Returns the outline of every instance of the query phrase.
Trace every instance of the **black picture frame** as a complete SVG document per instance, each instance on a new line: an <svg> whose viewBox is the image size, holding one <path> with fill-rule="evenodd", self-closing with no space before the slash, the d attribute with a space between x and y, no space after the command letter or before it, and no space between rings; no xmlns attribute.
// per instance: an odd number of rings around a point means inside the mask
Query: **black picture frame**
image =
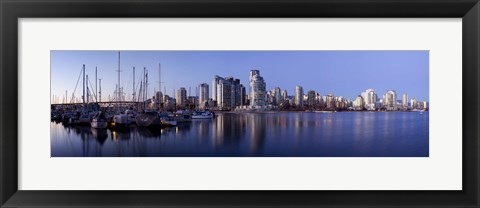
<svg viewBox="0 0 480 208"><path fill-rule="evenodd" d="M108 1L78 0L0 0L1 28L0 44L1 48L0 93L0 150L0 207L7 207L476 207L480 207L479 164L479 101L480 15L480 5L477 0L294 0L223 0L145 0L141 1L129 0ZM208 17L234 18L239 17L290 17L299 18L303 17L322 18L327 17L374 18L378 17L425 18L442 18L451 17L462 18L462 42L463 58L462 81L463 161L463 191L457 191L26 191L18 190L18 56L18 18L137 18L139 17L187 17L191 18Z"/></svg>

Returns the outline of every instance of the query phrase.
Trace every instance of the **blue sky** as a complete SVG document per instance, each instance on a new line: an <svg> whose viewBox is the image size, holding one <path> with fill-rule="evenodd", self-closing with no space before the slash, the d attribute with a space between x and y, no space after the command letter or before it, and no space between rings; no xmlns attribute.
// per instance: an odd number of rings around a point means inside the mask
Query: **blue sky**
<svg viewBox="0 0 480 208"><path fill-rule="evenodd" d="M423 51L121 51L120 67L121 71L121 84L127 94L127 98L132 95L133 67L137 68L135 77L137 86L143 72L143 67L147 68L149 75L149 96L153 96L153 91L158 89L159 74L158 65L162 65L162 93L166 87L166 93L172 97L173 90L184 86L188 91L191 87L191 95L195 95L195 88L202 83L211 84L214 76L232 76L239 79L248 91L248 77L250 69L258 69L266 82L267 90L272 89L278 86L292 95L296 85L302 86L305 92L312 89L323 95L330 93L347 98L353 99L363 91L370 88L374 89L380 97L388 90L396 90L400 100L403 93L408 93L409 98L429 101L429 51ZM118 59L118 51L51 51L51 94L58 96L62 100L67 89L70 100L83 64L86 64L86 71L93 86L95 82L95 67L98 67L98 78L102 78L102 101L108 100L108 95L113 95L117 81ZM81 96L82 87L81 79L74 96Z"/></svg>

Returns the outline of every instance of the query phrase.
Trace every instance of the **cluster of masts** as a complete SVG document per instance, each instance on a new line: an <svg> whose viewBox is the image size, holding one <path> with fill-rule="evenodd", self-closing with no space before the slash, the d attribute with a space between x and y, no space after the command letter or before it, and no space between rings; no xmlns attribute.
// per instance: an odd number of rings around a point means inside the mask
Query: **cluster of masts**
<svg viewBox="0 0 480 208"><path fill-rule="evenodd" d="M98 70L95 66L95 86L93 87L88 75L85 69L85 64L83 64L74 90L71 97L70 101L68 101L68 94L66 89L65 95L61 103L78 103L87 104L93 102L102 102L101 78L97 78ZM133 84L132 89L133 89L131 102L142 102L148 100L148 88L149 84L148 75L148 71L146 67L143 67L143 74L142 78L138 84L140 86L136 86L135 73L136 68L133 66ZM118 52L118 70L116 70L118 73L118 80L114 92L114 96L112 100L109 94L109 102L121 102L126 101L124 89L121 85L121 73L120 56L120 52ZM82 80L82 86L83 88L81 97L75 97L75 94L81 78ZM53 95L52 103L59 104L59 95ZM159 89L161 89L161 63L158 64L159 70ZM138 90L138 95L137 92L137 88Z"/></svg>

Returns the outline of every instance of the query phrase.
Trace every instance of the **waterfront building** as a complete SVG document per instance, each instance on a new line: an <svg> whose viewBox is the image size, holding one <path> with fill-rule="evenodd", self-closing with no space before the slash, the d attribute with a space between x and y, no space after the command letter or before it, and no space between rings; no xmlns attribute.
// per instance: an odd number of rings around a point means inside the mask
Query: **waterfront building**
<svg viewBox="0 0 480 208"><path fill-rule="evenodd" d="M427 110L427 102L425 101L423 101L423 110Z"/></svg>
<svg viewBox="0 0 480 208"><path fill-rule="evenodd" d="M272 105L274 101L273 92L274 90L273 89L271 90L266 92L266 101L267 105Z"/></svg>
<svg viewBox="0 0 480 208"><path fill-rule="evenodd" d="M318 93L316 93L316 101L317 105L319 108L323 108L324 106L324 100L322 96Z"/></svg>
<svg viewBox="0 0 480 208"><path fill-rule="evenodd" d="M317 94L314 90L310 90L309 92L308 90L307 97L307 102L306 104L310 107L315 107L317 102L316 103Z"/></svg>
<svg viewBox="0 0 480 208"><path fill-rule="evenodd" d="M410 105L411 109L416 109L417 107L417 103L416 99L411 99L410 101Z"/></svg>
<svg viewBox="0 0 480 208"><path fill-rule="evenodd" d="M408 96L405 92L402 96L402 109L405 110L408 108Z"/></svg>
<svg viewBox="0 0 480 208"><path fill-rule="evenodd" d="M163 95L161 91L157 91L155 94L153 101L154 99L154 104L156 109L161 109L163 105L164 101L163 99Z"/></svg>
<svg viewBox="0 0 480 208"><path fill-rule="evenodd" d="M304 94L303 87L297 85L295 88L295 93L294 97L295 105L299 107L302 107L303 105Z"/></svg>
<svg viewBox="0 0 480 208"><path fill-rule="evenodd" d="M217 107L221 110L228 110L235 106L234 105L234 96L232 92L233 88L233 86L231 82L225 79L221 79L217 85L216 87L217 91L216 93L217 97L216 96L217 103Z"/></svg>
<svg viewBox="0 0 480 208"><path fill-rule="evenodd" d="M240 102L242 106L245 105L247 105L248 97L248 95L246 93L246 89L244 85L242 84L240 84L240 97L241 101Z"/></svg>
<svg viewBox="0 0 480 208"><path fill-rule="evenodd" d="M166 110L170 110L170 111L174 109L175 109L176 101L176 100L172 98L167 95L165 95L163 96L164 108Z"/></svg>
<svg viewBox="0 0 480 208"><path fill-rule="evenodd" d="M242 86L239 79L236 79L232 77L228 77L224 78L217 75L213 77L212 86L212 99L218 108L222 110L229 110L233 109L237 106L242 105Z"/></svg>
<svg viewBox="0 0 480 208"><path fill-rule="evenodd" d="M397 106L396 105L397 99L396 92L393 90L388 90L384 96L384 100L385 98L384 104L387 110L397 110Z"/></svg>
<svg viewBox="0 0 480 208"><path fill-rule="evenodd" d="M349 97L346 101L346 106L347 108L351 108L353 105L352 101L351 101Z"/></svg>
<svg viewBox="0 0 480 208"><path fill-rule="evenodd" d="M273 96L274 98L274 105L278 105L280 104L282 100L281 91L280 87L277 86L274 90Z"/></svg>
<svg viewBox="0 0 480 208"><path fill-rule="evenodd" d="M266 84L263 78L260 74L259 70L252 70L251 69L249 78L250 90L250 94L249 92L250 98L250 106L253 108L262 108L266 106L266 100L265 102L266 96Z"/></svg>
<svg viewBox="0 0 480 208"><path fill-rule="evenodd" d="M186 103L187 99L187 92L185 88L183 87L181 87L181 88L177 90L176 95L176 105L180 107L184 107Z"/></svg>
<svg viewBox="0 0 480 208"><path fill-rule="evenodd" d="M294 105L295 104L294 100L294 96L290 96L286 99L288 99L290 105Z"/></svg>
<svg viewBox="0 0 480 208"><path fill-rule="evenodd" d="M287 90L282 90L281 94L282 100L287 100L288 98Z"/></svg>
<svg viewBox="0 0 480 208"><path fill-rule="evenodd" d="M370 110L376 110L377 95L373 89L368 89L360 95L363 97L364 107L365 109Z"/></svg>
<svg viewBox="0 0 480 208"><path fill-rule="evenodd" d="M335 105L336 109L341 110L345 109L346 107L345 108L346 105L343 97L341 96L337 97L336 97L335 101L336 99L336 101Z"/></svg>
<svg viewBox="0 0 480 208"><path fill-rule="evenodd" d="M240 79L236 79L232 77L226 77L225 79L230 82L232 89L231 94L232 92L232 101L231 99L232 104L231 106L232 110L235 106L241 106L241 88Z"/></svg>
<svg viewBox="0 0 480 208"><path fill-rule="evenodd" d="M335 110L335 99L333 95L331 94L329 94L325 96L326 105L326 109L329 110Z"/></svg>
<svg viewBox="0 0 480 208"><path fill-rule="evenodd" d="M417 109L424 109L424 105L422 104L425 104L421 101L417 101Z"/></svg>
<svg viewBox="0 0 480 208"><path fill-rule="evenodd" d="M359 94L353 102L352 106L354 110L363 110L364 108L364 100L363 96L360 95Z"/></svg>
<svg viewBox="0 0 480 208"><path fill-rule="evenodd" d="M199 105L199 100L197 96L188 96L187 98L187 102L186 102L189 107L189 108L193 108L193 109L197 106Z"/></svg>
<svg viewBox="0 0 480 208"><path fill-rule="evenodd" d="M209 98L209 85L205 83L203 83L198 86L198 96L199 108L204 109L207 105Z"/></svg>
<svg viewBox="0 0 480 208"><path fill-rule="evenodd" d="M219 83L222 78L223 80L223 78L217 75L215 75L212 82L212 91L211 96L212 94L212 99L215 101L217 101L217 86Z"/></svg>

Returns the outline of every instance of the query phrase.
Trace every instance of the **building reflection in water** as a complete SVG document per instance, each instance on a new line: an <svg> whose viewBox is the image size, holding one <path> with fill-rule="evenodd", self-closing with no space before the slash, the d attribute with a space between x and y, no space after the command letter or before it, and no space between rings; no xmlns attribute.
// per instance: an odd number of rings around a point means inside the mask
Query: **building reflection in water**
<svg viewBox="0 0 480 208"><path fill-rule="evenodd" d="M248 121L250 129L250 142L249 146L250 154L249 156L255 156L259 154L259 153L262 149L265 142L266 132L266 120L265 116L262 115L264 114L251 114L248 116L249 120Z"/></svg>
<svg viewBox="0 0 480 208"><path fill-rule="evenodd" d="M241 140L245 137L246 129L246 120L245 115L241 114L229 113L219 115L212 121L213 123L212 127L213 131L212 138L212 144L215 150L221 152L222 154L229 155L232 153L238 153L240 150L240 145ZM226 151L233 151L230 153Z"/></svg>
<svg viewBox="0 0 480 208"><path fill-rule="evenodd" d="M51 157L118 157L122 156L133 157L241 157L249 156L288 157L377 156L388 156L425 157L429 155L429 116L427 111L421 114L410 112L349 112L327 113L301 112L263 112L248 113L226 112L219 113L215 119L194 120L190 123L180 123L177 127L165 128L154 128L150 129L132 126L128 131L113 131L109 129L95 129L88 127L66 127L59 123L51 122Z"/></svg>

